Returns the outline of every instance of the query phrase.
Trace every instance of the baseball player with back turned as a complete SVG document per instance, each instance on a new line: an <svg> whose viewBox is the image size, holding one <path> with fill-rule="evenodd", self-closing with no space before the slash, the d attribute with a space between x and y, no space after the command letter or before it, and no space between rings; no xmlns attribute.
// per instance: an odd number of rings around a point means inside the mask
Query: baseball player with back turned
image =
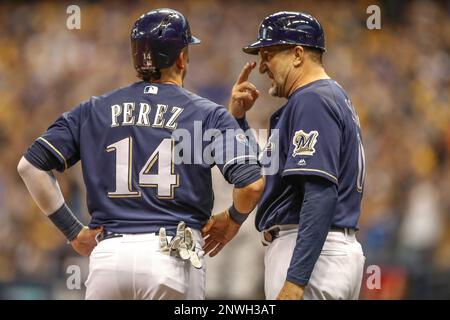
<svg viewBox="0 0 450 320"><path fill-rule="evenodd" d="M188 22L182 14L170 9L157 9L144 14L135 22L131 34L131 41L134 66L141 81L97 97L93 97L64 114L40 137L33 143L19 162L18 170L38 206L64 234L72 246L79 254L90 257L89 274L86 284L86 299L205 299L205 266L202 247L204 243L200 230L210 217L213 204L211 168L216 163L226 180L235 185L229 218L240 222L254 208L262 193L264 183L255 154L232 146L238 134L216 145L209 144L200 137L200 148L192 150L182 149L189 161L179 161L175 163L177 148L175 133L181 129L186 139L194 136L195 123L200 123L203 131L214 129L218 137L228 129L242 131L236 121L225 108L183 89L183 82L188 66L188 45L201 42L191 35ZM52 170L64 171L80 160L87 192L87 205L92 218L88 227L82 225L66 204ZM203 159L203 153L212 150L213 164ZM237 232L240 224L227 221L232 233Z"/></svg>
<svg viewBox="0 0 450 320"><path fill-rule="evenodd" d="M340 85L326 74L321 58L325 50L324 32L319 22L312 15L296 12L279 12L266 17L259 26L258 40L242 50L246 53L260 56L259 72L267 75L272 80L269 92L272 96L287 98L287 102L270 117L271 134L267 146L260 154L261 164L269 152L279 154L279 171L273 175L266 175L266 186L256 214L256 227L262 234L265 247L265 294L267 299L358 299L365 260L361 246L355 237L359 219L364 179L364 153L358 116L349 98ZM247 81L252 69L257 65L253 62L246 64L233 89L228 110L239 122L243 129L249 128L244 115L253 105L259 94L254 85ZM210 235L205 245L205 253L210 252L210 243L221 240L223 233L229 239L232 227L224 223L216 225L216 221L225 221L224 213L209 222L203 230L206 235Z"/></svg>

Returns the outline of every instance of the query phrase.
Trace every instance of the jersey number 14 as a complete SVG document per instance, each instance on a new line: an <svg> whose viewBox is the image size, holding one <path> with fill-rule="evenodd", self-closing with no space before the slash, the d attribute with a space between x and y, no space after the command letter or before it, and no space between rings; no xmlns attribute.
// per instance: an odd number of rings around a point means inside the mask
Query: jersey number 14
<svg viewBox="0 0 450 320"><path fill-rule="evenodd" d="M164 139L152 153L139 173L138 178L138 185L141 187L153 187L157 188L156 196L160 199L174 199L174 188L179 186L179 180L178 175L174 173L173 151L173 141L170 139ZM132 177L133 149L133 140L131 136L109 145L106 149L107 153L115 151L116 155L115 182L116 187L114 192L108 192L108 197L112 198L133 197L141 197L140 191L133 190ZM157 162L158 169L158 173L148 173Z"/></svg>

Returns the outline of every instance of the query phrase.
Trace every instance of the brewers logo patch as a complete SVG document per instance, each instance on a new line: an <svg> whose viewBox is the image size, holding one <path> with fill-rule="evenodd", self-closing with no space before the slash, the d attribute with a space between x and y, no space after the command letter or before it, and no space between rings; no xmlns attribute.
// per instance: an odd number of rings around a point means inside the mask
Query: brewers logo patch
<svg viewBox="0 0 450 320"><path fill-rule="evenodd" d="M303 131L304 130L300 130L295 132L292 142L295 148L294 149L292 155L294 157L298 155L301 156L306 156L306 155L310 156L314 154L316 150L314 149L315 143L316 145L318 135L319 135L318 131L312 131L308 133Z"/></svg>

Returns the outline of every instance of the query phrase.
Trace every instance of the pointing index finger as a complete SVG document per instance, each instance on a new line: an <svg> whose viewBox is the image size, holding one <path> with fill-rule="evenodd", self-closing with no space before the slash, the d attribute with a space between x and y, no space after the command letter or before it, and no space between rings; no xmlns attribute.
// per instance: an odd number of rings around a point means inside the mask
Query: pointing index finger
<svg viewBox="0 0 450 320"><path fill-rule="evenodd" d="M237 79L236 84L240 84L248 80L248 78L251 72L255 67L256 66L256 62L252 62L250 63L246 63L243 68Z"/></svg>

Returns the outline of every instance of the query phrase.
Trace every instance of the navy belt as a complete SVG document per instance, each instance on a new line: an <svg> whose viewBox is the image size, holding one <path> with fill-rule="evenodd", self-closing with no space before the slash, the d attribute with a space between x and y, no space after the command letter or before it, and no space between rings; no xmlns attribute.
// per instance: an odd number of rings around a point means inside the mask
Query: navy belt
<svg viewBox="0 0 450 320"><path fill-rule="evenodd" d="M115 233L108 231L105 229L98 235L97 240L99 242L108 239L120 237L123 237L123 234Z"/></svg>
<svg viewBox="0 0 450 320"><path fill-rule="evenodd" d="M266 243L270 243L280 236L280 231L292 229L292 228L287 229L283 229L279 227L274 227L263 231L263 237L265 241L264 243L263 241L263 245L265 246L269 245ZM347 228L332 226L329 231L336 232L341 232L347 235L348 234L353 234L357 231L353 228Z"/></svg>
<svg viewBox="0 0 450 320"><path fill-rule="evenodd" d="M342 227L332 227L331 226L330 231L341 232L347 234L351 234L356 232L356 229L352 228Z"/></svg>
<svg viewBox="0 0 450 320"><path fill-rule="evenodd" d="M98 234L96 238L97 242L99 242L107 239L123 237L126 234L122 233L114 233L105 229L100 233ZM166 230L166 235L169 236L175 236L176 232L174 231L170 231ZM145 232L142 234L152 234L159 235L159 232Z"/></svg>

